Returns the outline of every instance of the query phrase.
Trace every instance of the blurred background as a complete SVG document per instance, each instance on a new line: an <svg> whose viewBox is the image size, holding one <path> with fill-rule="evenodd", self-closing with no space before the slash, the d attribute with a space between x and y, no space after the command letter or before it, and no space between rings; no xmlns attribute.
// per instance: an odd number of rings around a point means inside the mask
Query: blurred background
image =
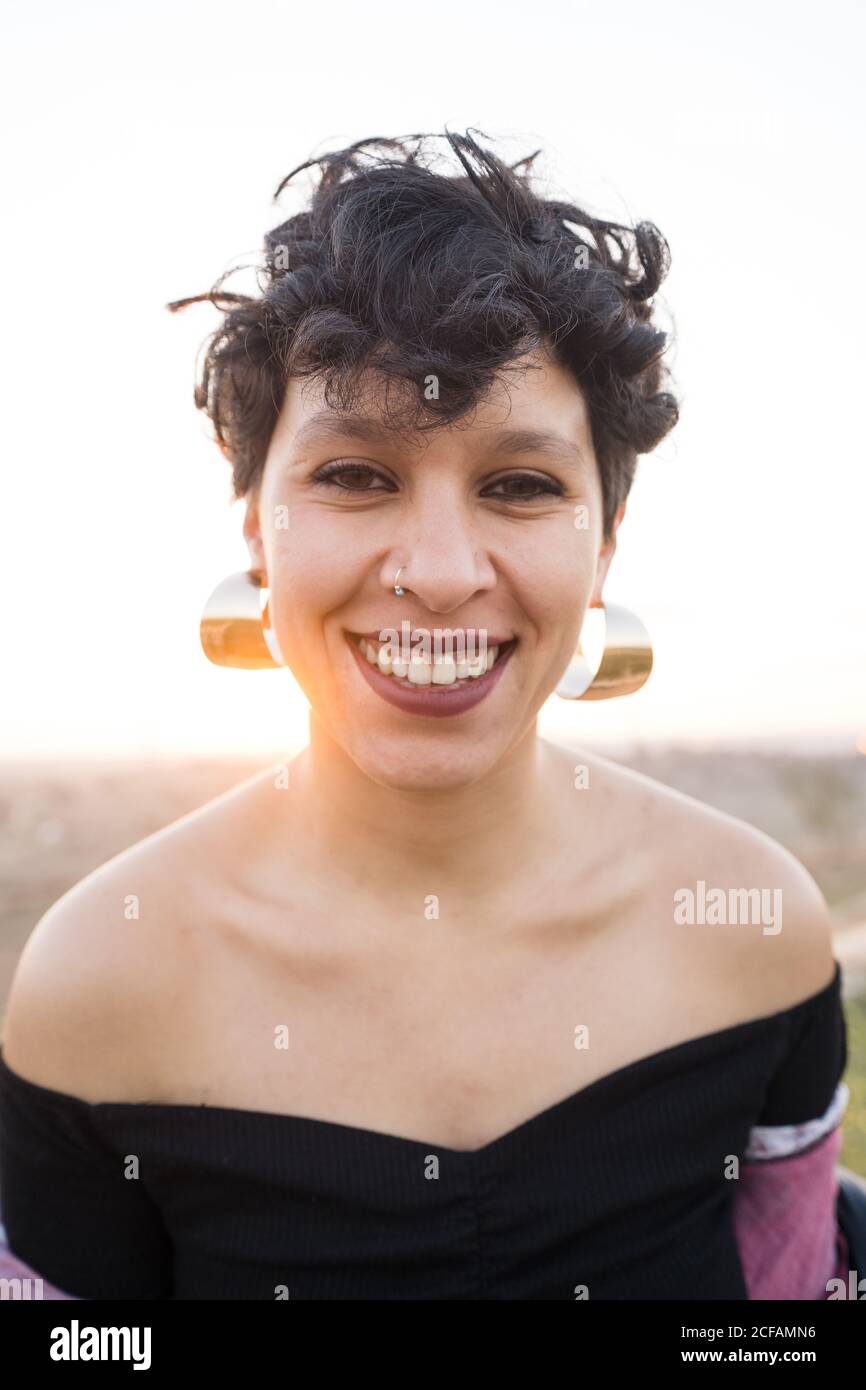
<svg viewBox="0 0 866 1390"><path fill-rule="evenodd" d="M862 59L866 20L862 4L735 0L722 6L566 3L439 4L423 12L383 1L362 8L337 0L324 13L267 1L6 3L0 92L7 142L4 189L4 445L9 495L0 520L7 667L0 732L0 1008L22 943L48 904L100 862L306 741L307 703L287 671L244 673L209 666L198 645L200 608L216 582L248 561L226 465L191 401L196 357L220 315L208 304L171 316L165 302L205 291L230 264L241 268L229 288L251 291L265 233L304 203L313 175L299 175L275 204L273 190L298 162L365 137L472 127L514 161L538 149L538 187L618 220L653 219L670 241L673 266L661 296L676 342L670 357L683 414L674 435L640 464L606 595L639 611L654 638L655 670L646 688L625 700L583 705L551 700L540 729L559 742L593 746L763 828L793 850L820 882L835 917L852 1048L845 1162L866 1173L866 614L863 543L866 485L860 426L866 306L859 233L864 224Z"/></svg>

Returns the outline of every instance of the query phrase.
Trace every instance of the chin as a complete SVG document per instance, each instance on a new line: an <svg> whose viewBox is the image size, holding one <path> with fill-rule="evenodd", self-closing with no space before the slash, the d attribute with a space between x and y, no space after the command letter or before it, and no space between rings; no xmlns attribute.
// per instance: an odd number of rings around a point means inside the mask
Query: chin
<svg viewBox="0 0 866 1390"><path fill-rule="evenodd" d="M493 768L505 752L505 747L500 738L492 741L464 738L444 739L436 735L427 738L414 734L400 739L383 733L379 738L367 731L357 731L355 736L344 737L340 740L355 765L373 782L392 789L413 792L453 791L477 782Z"/></svg>

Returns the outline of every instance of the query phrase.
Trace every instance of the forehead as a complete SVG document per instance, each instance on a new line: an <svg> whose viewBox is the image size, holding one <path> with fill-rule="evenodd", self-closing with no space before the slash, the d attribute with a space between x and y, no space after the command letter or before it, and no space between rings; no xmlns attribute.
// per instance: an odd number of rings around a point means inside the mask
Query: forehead
<svg viewBox="0 0 866 1390"><path fill-rule="evenodd" d="M566 456L569 452L583 460L594 458L588 403L575 378L542 350L518 359L496 379L493 389L463 419L437 427L435 411L425 407L424 390L430 378L417 384L384 379L371 368L361 376L350 410L328 406L320 379L290 379L272 445L279 453L305 454L342 441L431 456L443 449L468 457L494 446L513 453L533 453Z"/></svg>

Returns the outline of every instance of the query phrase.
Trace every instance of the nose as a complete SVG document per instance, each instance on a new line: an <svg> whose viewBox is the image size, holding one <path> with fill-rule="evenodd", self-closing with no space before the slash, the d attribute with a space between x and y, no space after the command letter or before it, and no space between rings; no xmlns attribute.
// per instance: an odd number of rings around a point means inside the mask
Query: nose
<svg viewBox="0 0 866 1390"><path fill-rule="evenodd" d="M381 576L383 585L393 590L395 572L401 566L399 585L414 594L430 612L447 614L458 609L478 593L492 589L496 582L496 571L465 506L450 498L446 503L441 497L438 504L431 498L429 504L422 504L420 499L402 514L399 540L384 561Z"/></svg>

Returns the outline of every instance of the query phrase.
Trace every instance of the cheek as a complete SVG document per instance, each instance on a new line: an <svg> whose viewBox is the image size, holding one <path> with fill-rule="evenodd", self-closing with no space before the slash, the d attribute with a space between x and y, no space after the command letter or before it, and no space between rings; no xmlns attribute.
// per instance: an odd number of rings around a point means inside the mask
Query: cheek
<svg viewBox="0 0 866 1390"><path fill-rule="evenodd" d="M585 611L592 593L596 567L591 543L584 538L575 540L570 536L546 547L544 551L524 558L525 562L515 576L516 592L520 595L522 606L536 632L538 645L555 649L571 649L576 644Z"/></svg>
<svg viewBox="0 0 866 1390"><path fill-rule="evenodd" d="M274 532L268 540L268 576L271 593L271 619L278 632L295 633L320 630L322 619L340 608L358 588L364 572L361 557L355 558L352 547L340 545L332 527L305 524L305 518L292 512L290 529L285 533Z"/></svg>

